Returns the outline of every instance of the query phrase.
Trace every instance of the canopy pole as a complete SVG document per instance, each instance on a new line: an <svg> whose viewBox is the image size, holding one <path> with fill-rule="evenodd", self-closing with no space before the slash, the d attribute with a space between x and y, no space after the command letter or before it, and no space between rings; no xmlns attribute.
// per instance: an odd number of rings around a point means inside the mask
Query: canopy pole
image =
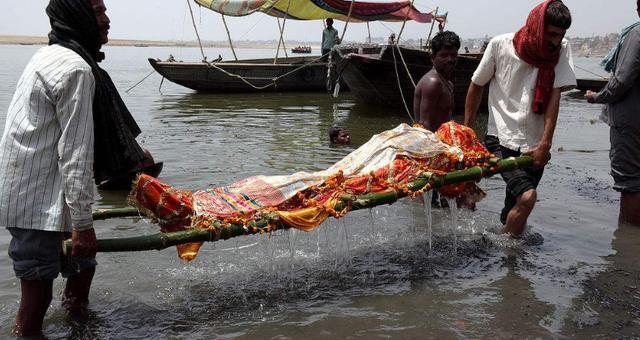
<svg viewBox="0 0 640 340"><path fill-rule="evenodd" d="M397 37L396 42L396 46L400 41L400 39L406 24L411 8L413 8L413 5L415 0L412 0L410 7L406 12L404 20L400 30Z"/></svg>
<svg viewBox="0 0 640 340"><path fill-rule="evenodd" d="M343 40L346 33L347 28L350 21L351 16L352 12L355 2L355 0L352 0L350 5L348 14L347 19L345 22L345 26L344 26L342 34L340 38L340 44L341 44Z"/></svg>
<svg viewBox="0 0 640 340"><path fill-rule="evenodd" d="M238 59L233 45L231 36L226 22L225 15L223 14L221 14L222 20L225 27L226 32L228 37L230 47L234 56L235 60L237 61Z"/></svg>
<svg viewBox="0 0 640 340"><path fill-rule="evenodd" d="M288 57L287 49L285 45L285 41L283 36L284 32L284 26L280 24L279 18L276 18L277 20L278 25L280 33L280 39L282 43L282 47L285 55L285 58L289 58Z"/></svg>
<svg viewBox="0 0 640 340"><path fill-rule="evenodd" d="M430 41L434 25L437 20L436 18L437 18L439 7L436 7L434 15L434 19L433 19L431 27L425 43L425 49L429 48L430 50Z"/></svg>
<svg viewBox="0 0 640 340"><path fill-rule="evenodd" d="M206 60L206 56L205 56L203 48L199 34L197 28L194 16L190 2L190 0L186 0L186 1L188 5L191 17L192 22L198 42L200 50L202 55L203 61Z"/></svg>
<svg viewBox="0 0 640 340"><path fill-rule="evenodd" d="M368 42L370 45L372 40L371 38L371 34L369 22L368 21L366 22L368 33Z"/></svg>
<svg viewBox="0 0 640 340"><path fill-rule="evenodd" d="M287 8L286 11L284 19L283 18L282 28L280 31L280 36L276 53L276 55L274 59L274 65L275 63L276 65L279 54L281 42L283 46L284 49L284 38L283 36L286 23L286 20L289 15L289 11L291 2L291 0L288 0ZM278 25L280 26L279 22L278 20Z"/></svg>

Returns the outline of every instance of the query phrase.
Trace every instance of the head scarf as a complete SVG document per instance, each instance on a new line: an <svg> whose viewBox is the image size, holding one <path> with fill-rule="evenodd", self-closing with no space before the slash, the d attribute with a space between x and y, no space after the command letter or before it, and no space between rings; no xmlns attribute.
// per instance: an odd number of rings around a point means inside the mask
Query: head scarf
<svg viewBox="0 0 640 340"><path fill-rule="evenodd" d="M49 37L49 44L58 44L74 51L78 54L91 66L95 81L95 92L93 106L94 132L94 176L97 184L110 177L120 176L130 171L144 159L144 152L135 139L141 131L120 96L108 73L99 67L97 63L104 59L104 55L100 50L102 45L97 21L89 0L51 0L45 11L50 18L51 30Z"/></svg>
<svg viewBox="0 0 640 340"><path fill-rule="evenodd" d="M555 78L555 66L557 65L560 55L560 49L550 52L545 41L545 15L548 7L552 2L560 0L548 0L536 6L530 13L526 23L515 35L513 42L517 55L525 62L539 69L538 76L536 82L532 107L533 112L539 114L544 114L551 95Z"/></svg>
<svg viewBox="0 0 640 340"><path fill-rule="evenodd" d="M618 43L614 46L600 63L600 65L604 67L605 71L612 73L615 73L617 61L618 54L621 49L623 44L626 37L635 27L640 26L640 21L626 27L621 31Z"/></svg>

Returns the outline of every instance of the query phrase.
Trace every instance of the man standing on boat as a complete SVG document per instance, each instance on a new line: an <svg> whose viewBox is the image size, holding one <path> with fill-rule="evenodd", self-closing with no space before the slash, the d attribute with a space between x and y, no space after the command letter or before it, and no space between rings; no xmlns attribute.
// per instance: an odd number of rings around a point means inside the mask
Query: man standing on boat
<svg viewBox="0 0 640 340"><path fill-rule="evenodd" d="M339 39L338 32L333 26L333 22L334 22L332 18L326 18L326 28L323 30L322 35L321 52L323 57L323 61L326 61L328 58L328 54L331 50L336 43L337 45Z"/></svg>
<svg viewBox="0 0 640 340"><path fill-rule="evenodd" d="M41 334L43 320L52 298L52 283L59 273L68 278L62 299L63 305L72 317L85 317L90 287L95 270L96 236L93 228L92 211L95 178L130 170L144 159L144 153L134 138L140 132L107 73L97 65L105 56L99 49L107 42L110 23L103 0L51 0L46 10L51 26L49 45L38 50L24 70L8 110L6 124L0 144L0 226L8 229L12 236L8 251L21 286L21 298L16 320L15 334L19 336L36 336ZM62 256L62 241L70 236L72 240L71 256Z"/></svg>
<svg viewBox="0 0 640 340"><path fill-rule="evenodd" d="M586 98L589 103L605 103L605 114L607 122L610 126L610 150L611 172L614 179L614 189L621 192L620 211L620 221L640 226L640 113L640 21L623 30L618 44L603 61L606 70L612 74L606 86L598 93L587 91ZM640 17L640 0L637 0L637 12Z"/></svg>
<svg viewBox="0 0 640 340"><path fill-rule="evenodd" d="M458 51L461 45L459 37L453 32L449 31L445 31L435 35L431 42L432 49L431 54L431 59L433 67L430 71L421 78L416 87L414 94L413 108L416 121L434 133L442 124L451 120L454 107L454 86L452 81L454 71L458 57Z"/></svg>
<svg viewBox="0 0 640 340"><path fill-rule="evenodd" d="M506 183L505 205L501 214L501 221L505 227L503 231L514 237L519 237L525 229L527 220L535 205L537 198L537 187L542 176L544 167L551 157L550 151L558 115L561 92L575 88L576 82L570 47L564 36L571 23L570 10L560 0L547 0L532 10L525 25L518 32L497 36L490 41L482 59L472 78L465 104L465 125L472 127L481 101L484 85L489 84L489 119L487 135L485 143L489 151L502 158L527 154L534 158L534 169L517 170L501 174Z"/></svg>

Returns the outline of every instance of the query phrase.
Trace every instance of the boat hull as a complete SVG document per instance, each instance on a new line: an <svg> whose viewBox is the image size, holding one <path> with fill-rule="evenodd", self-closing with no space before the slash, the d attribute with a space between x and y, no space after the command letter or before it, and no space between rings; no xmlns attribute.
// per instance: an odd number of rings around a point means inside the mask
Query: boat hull
<svg viewBox="0 0 640 340"><path fill-rule="evenodd" d="M582 91L586 91L588 90L592 91L597 92L601 91L606 85L608 83L608 79L577 79L577 89Z"/></svg>
<svg viewBox="0 0 640 340"><path fill-rule="evenodd" d="M303 66L314 58L289 58L287 63L273 64L273 59L261 59L209 64L201 63L171 62L165 62L149 59L150 63L155 70L165 78L175 83L200 92L229 93L264 92L313 91L326 91L327 65L323 63L313 63Z"/></svg>
<svg viewBox="0 0 640 340"><path fill-rule="evenodd" d="M332 58L335 58L337 74L359 101L370 104L393 107L402 107L406 104L409 110L413 111L413 98L415 89L413 82L417 83L432 67L430 54L425 51L399 47L402 59L396 48L394 57L394 50L388 46L378 53L361 54L353 53L348 54L333 52ZM481 56L475 55L460 55L453 78L455 103L454 112L463 113L466 96L472 75L479 63ZM480 110L486 111L487 90L485 92Z"/></svg>

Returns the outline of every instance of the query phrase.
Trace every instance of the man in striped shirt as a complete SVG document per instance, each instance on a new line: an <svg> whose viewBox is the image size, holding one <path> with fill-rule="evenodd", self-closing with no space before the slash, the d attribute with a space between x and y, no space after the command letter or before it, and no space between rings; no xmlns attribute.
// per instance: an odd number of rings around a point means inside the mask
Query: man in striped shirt
<svg viewBox="0 0 640 340"><path fill-rule="evenodd" d="M62 302L72 316L82 316L86 310L90 286L95 270L96 239L92 218L94 166L94 103L99 95L96 62L100 61L100 47L108 41L109 20L103 0L51 0L46 11L51 21L50 45L39 50L25 68L8 111L5 129L0 142L0 227L8 228L12 236L9 252L16 275L21 281L21 299L16 321L15 333L19 336L32 336L41 334L42 323L52 297L52 283L59 273L68 278ZM73 246L71 257L62 256L61 243L71 234Z"/></svg>

